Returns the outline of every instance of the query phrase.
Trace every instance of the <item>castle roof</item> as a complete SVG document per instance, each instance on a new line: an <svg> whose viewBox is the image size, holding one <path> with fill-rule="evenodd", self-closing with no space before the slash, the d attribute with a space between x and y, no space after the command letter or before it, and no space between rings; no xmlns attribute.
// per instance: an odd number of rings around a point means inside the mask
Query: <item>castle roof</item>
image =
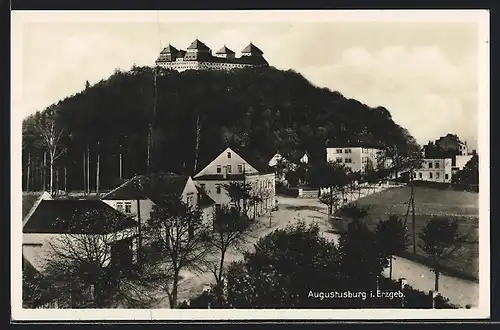
<svg viewBox="0 0 500 330"><path fill-rule="evenodd" d="M250 42L250 44L243 49L242 52L243 53L248 53L254 55L262 55L263 53L258 47L254 45Z"/></svg>
<svg viewBox="0 0 500 330"><path fill-rule="evenodd" d="M211 49L202 42L197 39L195 39L187 49L205 50L209 50Z"/></svg>
<svg viewBox="0 0 500 330"><path fill-rule="evenodd" d="M184 57L184 56L186 53L186 51L181 49L181 50L178 51L178 57Z"/></svg>
<svg viewBox="0 0 500 330"><path fill-rule="evenodd" d="M230 49L225 46L227 45L224 45L221 49L216 52L216 54L235 54L235 52Z"/></svg>
<svg viewBox="0 0 500 330"><path fill-rule="evenodd" d="M168 46L163 49L160 53L161 54L168 54L175 55L179 52L176 48L169 44Z"/></svg>

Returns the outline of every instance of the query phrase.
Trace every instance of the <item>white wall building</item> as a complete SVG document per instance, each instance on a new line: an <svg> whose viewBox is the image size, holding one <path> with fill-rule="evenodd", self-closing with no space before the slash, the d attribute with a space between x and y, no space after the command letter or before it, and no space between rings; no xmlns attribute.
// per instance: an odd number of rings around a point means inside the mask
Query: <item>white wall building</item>
<svg viewBox="0 0 500 330"><path fill-rule="evenodd" d="M452 158L447 158L445 159L424 159L421 167L413 172L413 180L423 181L440 182L447 183L451 182L452 170Z"/></svg>
<svg viewBox="0 0 500 330"><path fill-rule="evenodd" d="M249 162L240 155L241 151L236 152L230 148L227 148L217 156L198 173L193 177L195 181L207 194L216 204L216 208L230 203L230 198L225 190L224 185L232 182L247 183L252 186L252 193L258 194L263 200L254 207L249 210L249 216L255 214L259 216L272 210L275 205L275 175L272 169Z"/></svg>
<svg viewBox="0 0 500 330"><path fill-rule="evenodd" d="M332 147L326 148L326 158L327 162L335 162L343 165L349 168L354 172L363 172L370 168L376 169L379 161L379 157L383 155L384 150L375 148L367 148L359 146L349 146L347 147Z"/></svg>

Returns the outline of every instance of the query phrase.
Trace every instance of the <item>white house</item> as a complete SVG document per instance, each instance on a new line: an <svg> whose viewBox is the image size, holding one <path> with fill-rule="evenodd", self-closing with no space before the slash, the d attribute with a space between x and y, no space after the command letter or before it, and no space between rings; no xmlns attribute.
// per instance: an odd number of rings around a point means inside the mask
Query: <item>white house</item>
<svg viewBox="0 0 500 330"><path fill-rule="evenodd" d="M252 187L252 192L260 196L263 200L248 211L258 216L270 211L275 205L275 175L272 169L256 160L246 161L253 157L241 149L237 152L230 148L226 148L193 177L196 182L216 203L216 208L230 203L230 199L224 188L225 184L232 182L249 183ZM245 153L245 159L240 155Z"/></svg>
<svg viewBox="0 0 500 330"><path fill-rule="evenodd" d="M204 219L211 222L213 218L215 202L203 197L201 192L196 185L190 176L185 176L172 173L157 173L153 174L136 176L102 197L103 202L126 214L133 215L136 220L146 223L149 218L154 204L161 203L162 196L167 195L171 195L176 197L193 207L200 207L203 211Z"/></svg>
<svg viewBox="0 0 500 330"><path fill-rule="evenodd" d="M451 182L452 170L452 158L440 159L428 159L424 159L420 168L415 170L413 174L413 179L416 180L422 181L441 182L446 183Z"/></svg>
<svg viewBox="0 0 500 330"><path fill-rule="evenodd" d="M370 168L375 169L377 168L380 156L383 156L384 150L380 149L360 146L345 146L343 147L330 147L326 148L326 158L327 162L335 162L341 164L355 172L363 172Z"/></svg>

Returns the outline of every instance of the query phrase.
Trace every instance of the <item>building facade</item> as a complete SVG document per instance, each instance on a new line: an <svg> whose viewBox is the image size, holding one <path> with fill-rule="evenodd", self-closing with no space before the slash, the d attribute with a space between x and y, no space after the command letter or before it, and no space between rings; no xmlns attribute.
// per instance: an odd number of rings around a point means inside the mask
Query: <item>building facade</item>
<svg viewBox="0 0 500 330"><path fill-rule="evenodd" d="M452 172L452 158L440 159L430 159L426 158L428 159L424 159L420 168L414 171L413 176L414 180L422 181L426 181L447 183L451 182Z"/></svg>
<svg viewBox="0 0 500 330"><path fill-rule="evenodd" d="M259 216L271 211L275 205L275 173L271 170L264 169L259 166L252 164L230 148L227 148L216 157L198 173L193 177L195 181L210 198L215 201L217 208L223 205L228 205L231 200L225 189L225 185L234 182L249 184L252 188L251 193L261 198L262 200L249 209L249 216Z"/></svg>
<svg viewBox="0 0 500 330"><path fill-rule="evenodd" d="M211 221L213 218L214 204L205 198L201 204L202 196L198 188L191 177L179 175L172 173L158 173L147 176L143 175L135 177L131 179L102 197L103 202L118 210L139 220L139 216L142 223L146 223L149 218L154 205L158 203L161 195L169 194L174 195L184 202L193 207L200 207L203 212L203 216L206 221Z"/></svg>
<svg viewBox="0 0 500 330"><path fill-rule="evenodd" d="M358 146L352 146L348 147L332 147L326 148L326 162L333 162L341 164L348 168L354 172L364 172L369 169L376 169L381 158L383 156L384 150L375 148L369 148Z"/></svg>
<svg viewBox="0 0 500 330"><path fill-rule="evenodd" d="M161 51L155 63L158 66L179 71L192 70L229 70L250 67L262 67L269 66L268 62L264 59L262 51L256 46L251 43L241 51L241 56L236 57L235 52L224 45L221 49L213 53L211 49L202 42L197 39L185 50L179 50L170 44Z"/></svg>

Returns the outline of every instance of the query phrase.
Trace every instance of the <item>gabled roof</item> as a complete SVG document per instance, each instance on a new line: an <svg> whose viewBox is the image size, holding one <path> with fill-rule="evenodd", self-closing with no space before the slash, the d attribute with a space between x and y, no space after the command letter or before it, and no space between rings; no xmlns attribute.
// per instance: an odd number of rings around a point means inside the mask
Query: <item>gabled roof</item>
<svg viewBox="0 0 500 330"><path fill-rule="evenodd" d="M22 198L22 220L24 224L42 200L50 200L52 199L51 195L47 192L32 192L28 193L23 193Z"/></svg>
<svg viewBox="0 0 500 330"><path fill-rule="evenodd" d="M177 55L179 51L176 48L169 44L168 46L163 49L160 53L161 54L166 54Z"/></svg>
<svg viewBox="0 0 500 330"><path fill-rule="evenodd" d="M195 39L187 49L207 50L209 50L211 49L202 42L197 39Z"/></svg>
<svg viewBox="0 0 500 330"><path fill-rule="evenodd" d="M216 54L235 54L235 52L230 49L225 46L227 45L224 45L221 49L216 52Z"/></svg>
<svg viewBox="0 0 500 330"><path fill-rule="evenodd" d="M101 234L110 233L137 226L137 222L131 218L113 208L100 200L42 200L33 214L23 228L23 233L29 233L33 234L37 233L68 234Z"/></svg>
<svg viewBox="0 0 500 330"><path fill-rule="evenodd" d="M213 205L217 203L205 192L206 191L199 186L197 184L196 186L199 193L199 201L198 203L201 208L208 207L212 206Z"/></svg>
<svg viewBox="0 0 500 330"><path fill-rule="evenodd" d="M181 49L181 50L178 51L178 57L182 57L181 58L185 56L186 52L186 51Z"/></svg>
<svg viewBox="0 0 500 330"><path fill-rule="evenodd" d="M263 53L259 48L250 42L250 44L243 49L242 52L243 53L249 53L253 55L262 55Z"/></svg>
<svg viewBox="0 0 500 330"><path fill-rule="evenodd" d="M260 174L274 173L274 170L268 165L268 161L262 157L257 156L253 151L247 148L225 147L219 151L205 163L198 167L201 169L194 177L197 179L212 177L215 178L223 175L210 175L196 176L200 173L212 162L229 148L232 151L237 154L250 165L256 169ZM236 177L241 176L241 174L232 174L227 177L231 176Z"/></svg>
<svg viewBox="0 0 500 330"><path fill-rule="evenodd" d="M163 197L168 196L173 196L180 197L187 183L189 176L185 176L172 173L155 173L153 174L136 176L102 197L105 200L132 200L141 199L139 200L149 199L156 203L162 200Z"/></svg>

